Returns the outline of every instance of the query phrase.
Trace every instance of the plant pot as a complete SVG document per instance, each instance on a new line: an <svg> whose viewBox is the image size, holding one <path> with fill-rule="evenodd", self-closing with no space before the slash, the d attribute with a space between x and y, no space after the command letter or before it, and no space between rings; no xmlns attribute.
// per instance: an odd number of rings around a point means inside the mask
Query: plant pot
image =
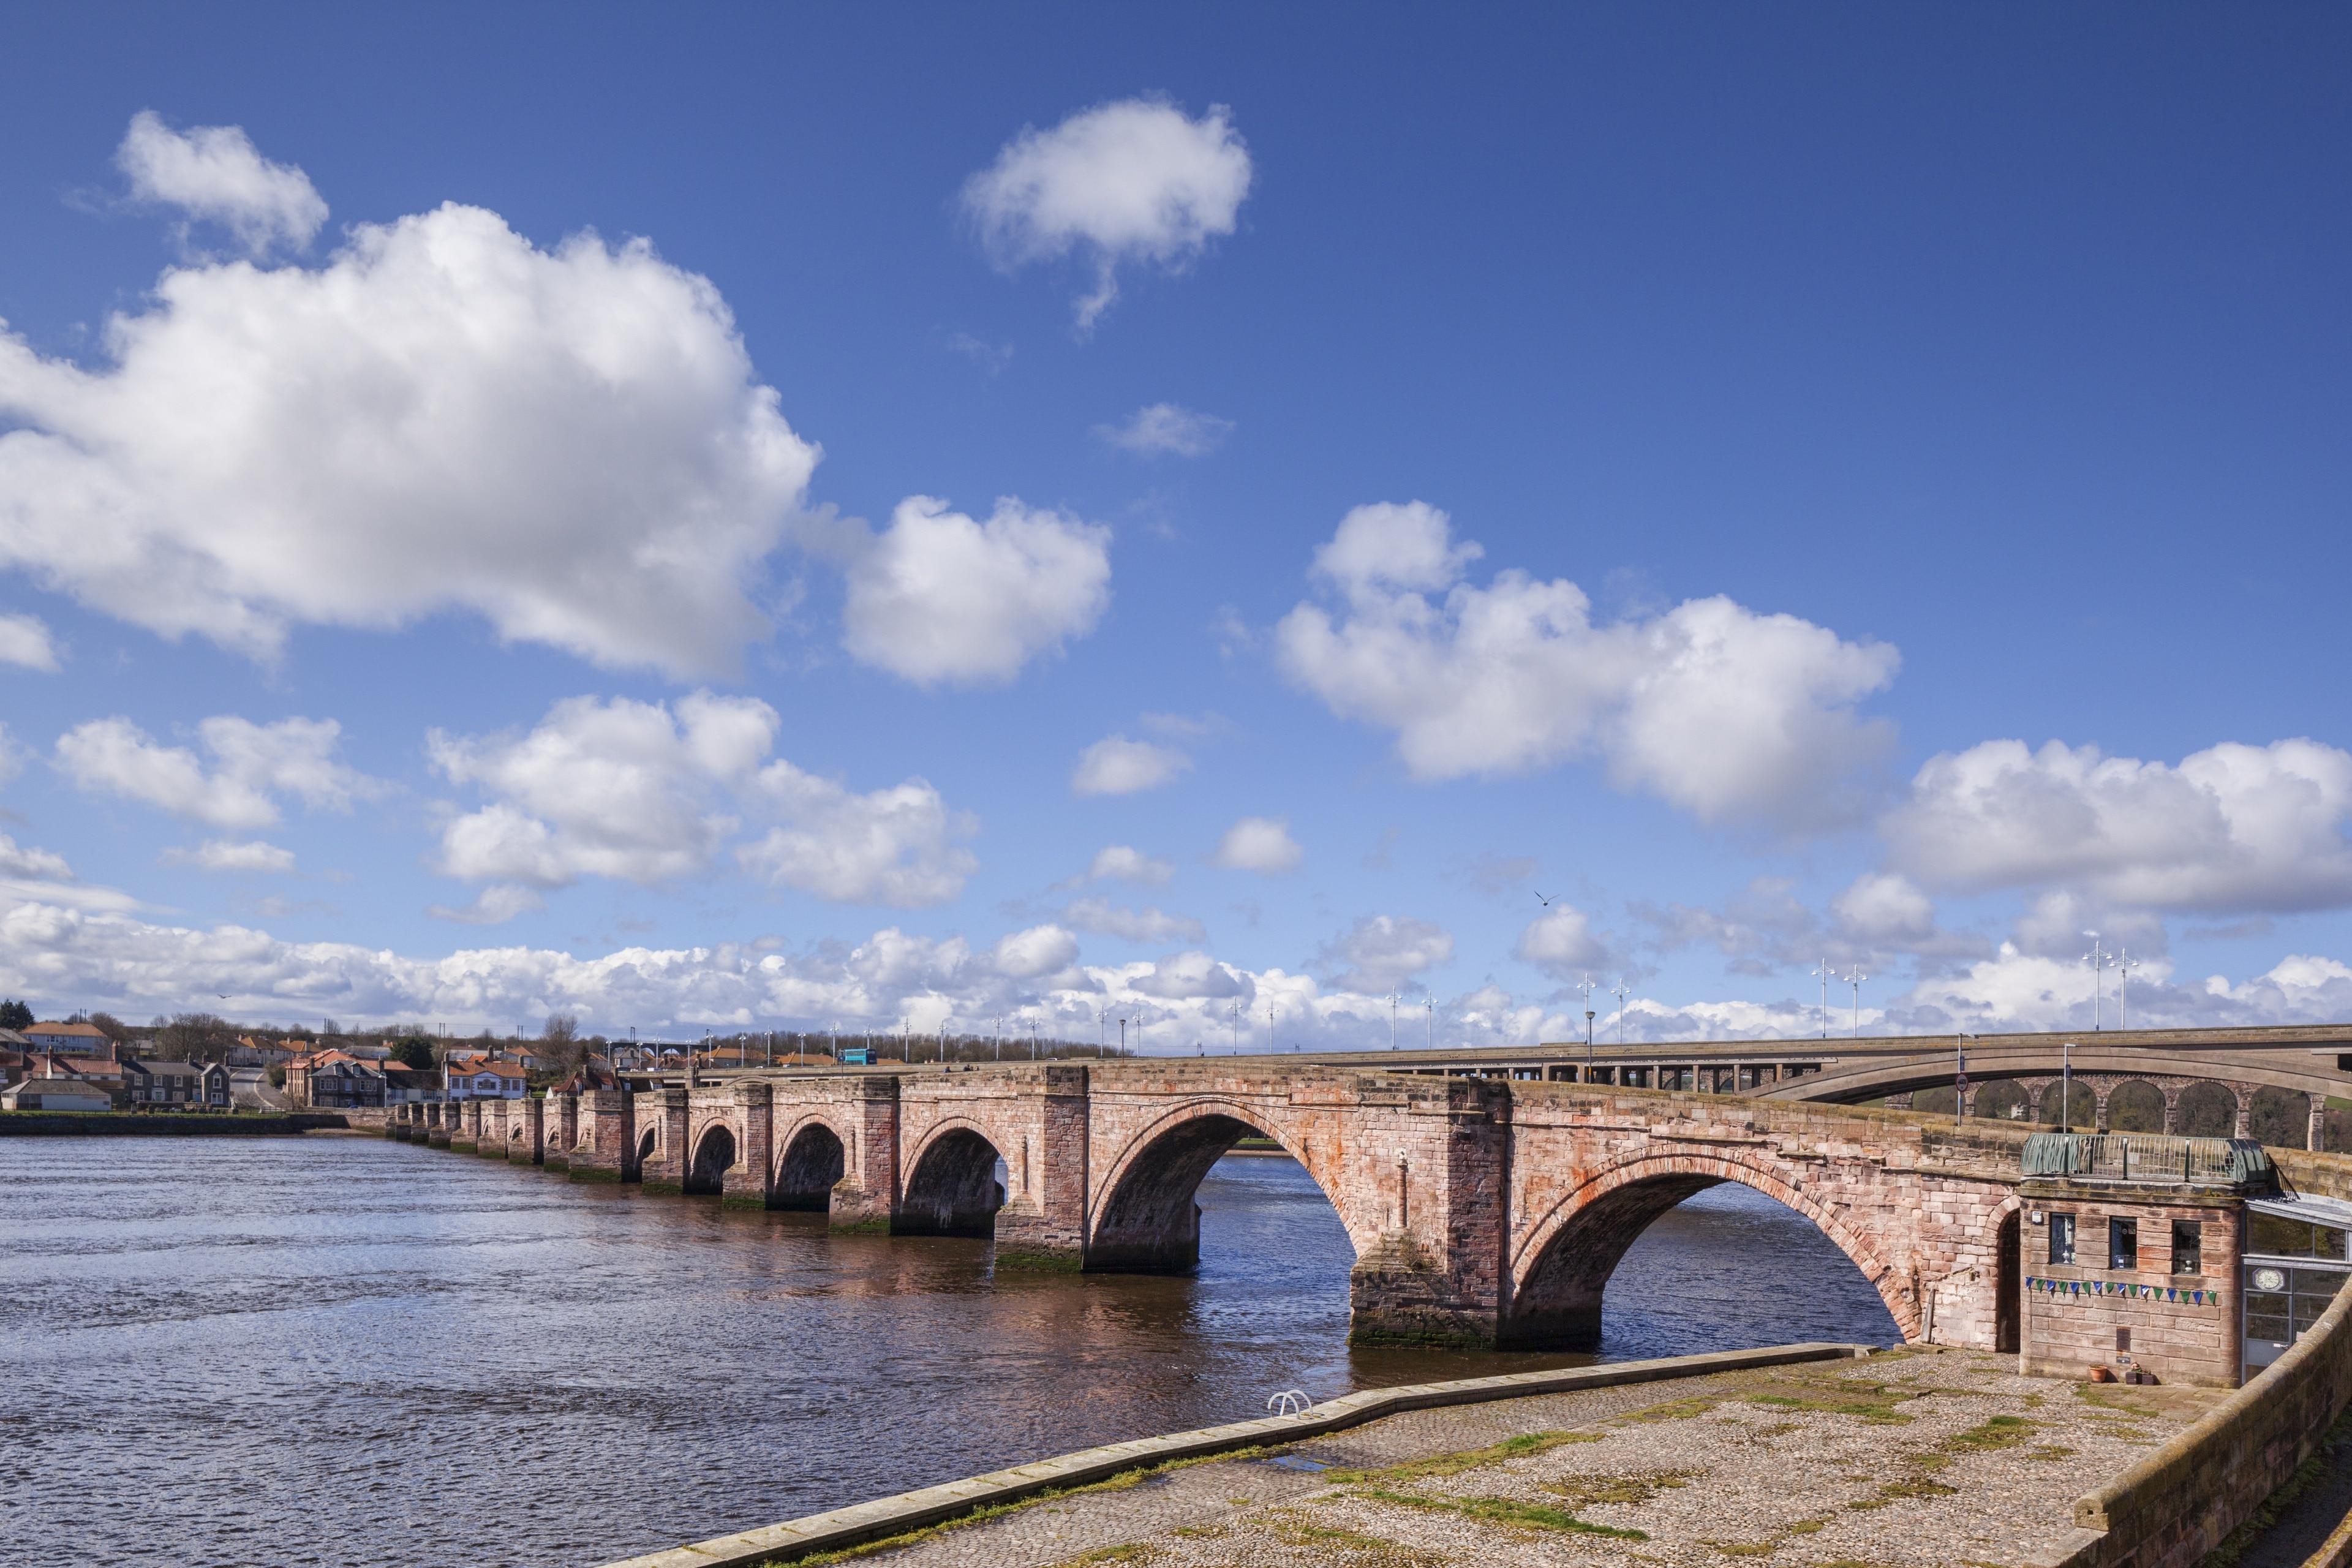
<svg viewBox="0 0 2352 1568"><path fill-rule="evenodd" d="M2116 1381L2115 1375L2109 1368L2104 1365L2095 1365L2088 1369L2087 1377L2089 1382L2104 1384Z"/></svg>

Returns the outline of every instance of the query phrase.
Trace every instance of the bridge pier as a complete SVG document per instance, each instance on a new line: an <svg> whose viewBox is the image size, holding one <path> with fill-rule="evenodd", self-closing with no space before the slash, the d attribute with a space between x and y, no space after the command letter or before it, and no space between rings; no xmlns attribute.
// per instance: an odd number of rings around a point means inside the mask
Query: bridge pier
<svg viewBox="0 0 2352 1568"><path fill-rule="evenodd" d="M429 1147L446 1150L452 1147L453 1121L455 1107L444 1104L427 1106L426 1142Z"/></svg>
<svg viewBox="0 0 2352 1568"><path fill-rule="evenodd" d="M510 1163L541 1164L544 1156L545 1100L528 1097L511 1104L508 1120L509 1124L505 1156Z"/></svg>
<svg viewBox="0 0 2352 1568"><path fill-rule="evenodd" d="M692 1090L665 1089L637 1094L635 1126L638 1135L639 1180L648 1194L684 1194L688 1174L689 1098Z"/></svg>
<svg viewBox="0 0 2352 1568"><path fill-rule="evenodd" d="M2326 1100L2324 1096L2312 1094L2307 1096L2309 1110L2306 1149L2312 1152L2322 1152L2325 1142L2325 1119Z"/></svg>
<svg viewBox="0 0 2352 1568"><path fill-rule="evenodd" d="M773 1206L772 1112L772 1087L761 1082L736 1082L727 1089L740 1131L734 1164L728 1168L722 1179L721 1200L723 1207L764 1209Z"/></svg>
<svg viewBox="0 0 2352 1568"><path fill-rule="evenodd" d="M836 1232L889 1234L898 1201L899 1183L900 1079L875 1076L854 1079L854 1097L844 1109L849 1133L844 1148L844 1174L831 1190L827 1209L829 1229Z"/></svg>
<svg viewBox="0 0 2352 1568"><path fill-rule="evenodd" d="M579 1096L575 1093L558 1093L548 1096L547 1120L543 1131L541 1162L544 1169L569 1171L572 1152L578 1140L579 1125Z"/></svg>
<svg viewBox="0 0 2352 1568"><path fill-rule="evenodd" d="M619 1089L589 1089L577 1098L574 1138L566 1158L571 1180L587 1182L621 1183L638 1179L634 1094Z"/></svg>

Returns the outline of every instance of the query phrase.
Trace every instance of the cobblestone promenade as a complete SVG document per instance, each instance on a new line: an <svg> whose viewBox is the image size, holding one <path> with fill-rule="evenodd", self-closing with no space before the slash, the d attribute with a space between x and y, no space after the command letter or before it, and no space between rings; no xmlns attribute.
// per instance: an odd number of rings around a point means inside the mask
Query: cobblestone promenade
<svg viewBox="0 0 2352 1568"><path fill-rule="evenodd" d="M2014 1357L1964 1351L1891 1351L1857 1363L1830 1363L1411 1413L1263 1458L1193 1463L1146 1479L1042 1500L859 1557L864 1568L1078 1568L1083 1565L1415 1568L1443 1564L1723 1564L1750 1557L1795 1568L2009 1568L2028 1562L2069 1525L2071 1503L2226 1397L2221 1391L2094 1385L2016 1375Z"/></svg>

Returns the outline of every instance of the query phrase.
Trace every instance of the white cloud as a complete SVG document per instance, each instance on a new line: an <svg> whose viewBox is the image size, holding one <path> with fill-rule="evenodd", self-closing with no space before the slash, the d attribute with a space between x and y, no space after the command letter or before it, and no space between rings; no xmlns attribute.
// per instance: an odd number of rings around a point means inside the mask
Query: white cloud
<svg viewBox="0 0 2352 1568"><path fill-rule="evenodd" d="M496 883L483 889L477 898L463 906L430 905L425 911L432 918L467 925L488 925L501 923L519 915L541 910L545 906L543 899L533 889L515 883Z"/></svg>
<svg viewBox="0 0 2352 1568"><path fill-rule="evenodd" d="M1171 455L1188 458L1201 457L1214 449L1234 428L1232 421L1181 407L1170 402L1141 407L1121 426L1097 426L1093 434L1112 446L1140 456Z"/></svg>
<svg viewBox="0 0 2352 1568"><path fill-rule="evenodd" d="M2107 904L2147 910L2283 913L2352 904L2352 851L2342 827L2352 808L2352 755L2306 738L2259 747L2228 742L2191 754L2177 764L2103 756L2095 746L2071 749L2055 741L2032 752L2020 741L1995 741L1932 758L1917 772L1909 798L1885 816L1881 826L1891 865L1932 885L1974 889L2063 883Z"/></svg>
<svg viewBox="0 0 2352 1568"><path fill-rule="evenodd" d="M173 928L134 918L135 903L119 893L63 883L0 881L0 994L68 996L131 1016L202 1007L251 1019L332 1014L350 1022L440 1019L457 1030L535 1025L552 1011L577 1013L585 1030L821 1027L975 1029L1002 1016L1013 1032L1090 1041L1127 1017L1130 1039L1155 1052L1263 1047L1269 1008L1281 1047L1360 1048L1387 1043L1386 1000L1275 968L1254 972L1192 949L1156 961L1079 967L1074 937L1055 924L1013 932L978 951L961 937L931 938L887 928L855 944L821 939L794 952L767 942L686 949L625 948L593 958L512 944L420 958L345 943L283 942L250 927ZM2088 985L2079 965L2009 950L1989 961L1927 981L1883 1005L1884 986L1865 989L1863 1026L1942 1035L1956 1029L2088 1027ZM2134 977L2131 1017L2136 1026L2204 1026L2337 1021L2352 1010L2352 966L2323 955L2293 954L2245 982L2207 976L2178 984L2158 961ZM1627 1040L1811 1037L1819 1026L1812 997L1673 1004L1635 996L1622 1020ZM1492 983L1437 1005L1433 1022L1441 1044L1501 1045L1580 1038L1582 1018L1519 1001ZM1604 1013L1595 1035L1612 1038L1620 1020ZM481 900L530 898L520 889Z"/></svg>
<svg viewBox="0 0 2352 1568"><path fill-rule="evenodd" d="M1244 817L1226 832L1211 858L1213 864L1226 868L1252 871L1274 877L1294 869L1303 861L1304 850L1290 836L1286 817Z"/></svg>
<svg viewBox="0 0 2352 1568"><path fill-rule="evenodd" d="M1252 180L1251 158L1223 105L1194 121L1166 100L1130 98L1073 114L1049 132L1027 127L1003 149L992 165L969 179L961 195L987 250L1002 268L1078 253L1096 267L1096 287L1076 308L1080 330L1089 329L1117 296L1118 267L1132 262L1179 269L1215 237L1231 234Z"/></svg>
<svg viewBox="0 0 2352 1568"><path fill-rule="evenodd" d="M1359 919L1350 930L1322 948L1318 967L1333 975L1330 983L1336 989L1379 994L1407 989L1423 972L1452 963L1454 952L1453 934L1430 921L1383 915Z"/></svg>
<svg viewBox="0 0 2352 1568"><path fill-rule="evenodd" d="M1062 912L1061 919L1078 929L1136 942L1161 943L1172 941L1197 943L1206 940L1206 930L1198 920L1148 906L1139 909L1116 906L1102 899L1089 898L1075 901Z"/></svg>
<svg viewBox="0 0 2352 1568"><path fill-rule="evenodd" d="M843 646L858 660L923 686L1009 683L1029 660L1091 632L1109 602L1109 531L1055 510L1025 509L1016 499L1002 498L985 524L953 510L943 500L917 495L899 503L889 527L854 552L848 563Z"/></svg>
<svg viewBox="0 0 2352 1568"><path fill-rule="evenodd" d="M62 882L74 880L74 875L64 858L47 850L34 847L20 847L9 835L0 834L0 879L51 880Z"/></svg>
<svg viewBox="0 0 2352 1568"><path fill-rule="evenodd" d="M668 705L584 697L563 700L529 733L457 738L436 730L427 739L434 763L452 783L478 784L495 799L444 825L440 869L463 879L551 889L592 875L649 885L706 873L750 815L772 824L762 837L734 845L734 860L764 879L834 900L912 907L953 898L977 863L955 841L975 830L967 815L950 812L934 788L919 778L863 795L769 756L782 721L762 700L697 692ZM514 900L484 905L477 915L503 919L523 907Z"/></svg>
<svg viewBox="0 0 2352 1568"><path fill-rule="evenodd" d="M220 223L234 234L241 249L258 258L280 241L297 248L307 246L328 217L329 208L301 169L264 160L241 127L194 127L184 133L171 131L153 110L135 114L116 155L116 164L129 179L134 199L178 207L194 218Z"/></svg>
<svg viewBox="0 0 2352 1568"><path fill-rule="evenodd" d="M215 716L198 724L197 736L215 760L209 769L190 748L161 746L124 717L87 721L58 738L56 763L79 787L135 800L181 817L217 827L248 829L269 826L280 816L276 796L294 795L314 809L348 810L355 795L373 794L381 785L333 759L341 730L336 721L295 718L260 725L236 716Z"/></svg>
<svg viewBox="0 0 2352 1568"><path fill-rule="evenodd" d="M1617 785L1653 793L1709 823L1759 821L1801 827L1836 819L1847 807L1835 786L1887 746L1889 726L1856 716L1852 705L1889 683L1899 660L1891 646L1852 643L1795 616L1759 615L1722 597L1688 601L1662 615L1596 627L1585 594L1566 579L1545 583L1506 570L1483 590L1460 580L1480 547L1454 542L1445 513L1419 502L1356 508L1317 555L1313 573L1336 596L1337 609L1300 603L1276 627L1278 658L1290 679L1342 715L1396 731L1398 753L1413 777L1428 780L1518 773L1591 752L1603 757Z"/></svg>
<svg viewBox="0 0 2352 1568"><path fill-rule="evenodd" d="M1076 937L1067 931L1050 923L1005 935L991 950L991 961L997 973L1012 980L1032 980L1063 972L1076 963L1080 950Z"/></svg>
<svg viewBox="0 0 2352 1568"><path fill-rule="evenodd" d="M161 856L163 863L215 872L247 874L289 874L295 868L295 856L289 850L261 841L207 839L193 849L176 846L167 847Z"/></svg>
<svg viewBox="0 0 2352 1568"><path fill-rule="evenodd" d="M51 633L46 624L35 616L17 614L0 614L0 662L52 673L59 668L60 663Z"/></svg>
<svg viewBox="0 0 2352 1568"><path fill-rule="evenodd" d="M1160 886L1168 882L1174 875L1174 866L1168 861L1153 858L1129 846L1114 845L1098 851L1091 862L1086 875L1087 879L1111 879L1139 885Z"/></svg>
<svg viewBox="0 0 2352 1568"><path fill-rule="evenodd" d="M977 830L970 814L950 812L935 788L919 777L861 795L780 761L761 773L761 788L789 821L737 852L742 865L773 883L795 888L828 900L914 908L944 902L958 896L979 862L957 842Z"/></svg>
<svg viewBox="0 0 2352 1568"><path fill-rule="evenodd" d="M1564 981L1580 977L1586 972L1608 963L1608 949L1591 931L1590 917L1582 910L1557 902L1549 910L1523 929L1514 948L1514 956L1531 964L1551 977Z"/></svg>
<svg viewBox="0 0 2352 1568"><path fill-rule="evenodd" d="M1070 782L1075 794L1089 796L1126 795L1148 790L1171 781L1192 766L1191 759L1181 752L1148 742L1132 741L1122 735L1113 735L1086 748Z"/></svg>
<svg viewBox="0 0 2352 1568"><path fill-rule="evenodd" d="M103 337L112 364L96 371L38 356L21 337L0 332L0 424L18 426L0 436L0 564L167 638L194 633L257 658L274 658L296 625L386 628L451 609L478 612L507 640L549 644L606 666L652 666L675 675L730 668L769 624L749 597L799 503L819 452L791 431L753 370L726 304L709 281L667 264L642 239L611 248L589 234L541 251L491 212L453 205L362 227L322 267L197 264L164 273L144 311L111 318Z"/></svg>

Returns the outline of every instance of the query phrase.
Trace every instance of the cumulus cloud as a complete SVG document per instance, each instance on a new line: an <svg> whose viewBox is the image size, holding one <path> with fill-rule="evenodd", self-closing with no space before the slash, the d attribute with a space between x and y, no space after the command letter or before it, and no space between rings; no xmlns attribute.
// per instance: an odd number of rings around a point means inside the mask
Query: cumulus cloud
<svg viewBox="0 0 2352 1568"><path fill-rule="evenodd" d="M75 877L64 858L47 850L34 847L20 847L9 835L0 834L0 879L69 881Z"/></svg>
<svg viewBox="0 0 2352 1568"><path fill-rule="evenodd" d="M1171 782L1192 765L1190 758L1180 751L1116 734L1087 747L1070 781L1074 793L1086 796L1127 795L1145 791Z"/></svg>
<svg viewBox="0 0 2352 1568"><path fill-rule="evenodd" d="M2021 742L2002 739L1929 759L1914 779L1910 794L1881 824L1890 865L1931 885L1973 890L2063 883L2107 904L2148 910L2218 913L2283 913L2352 905L2352 851L2342 828L2352 809L2352 754L2305 738L2255 746L2228 742L2191 754L2176 764L2105 756L2095 747L2070 748L2055 741L2032 752Z"/></svg>
<svg viewBox="0 0 2352 1568"><path fill-rule="evenodd" d="M161 858L164 864L183 866L207 871L243 874L289 874L295 868L295 856L289 850L259 840L243 841L207 838L193 849L175 846L165 848Z"/></svg>
<svg viewBox="0 0 2352 1568"><path fill-rule="evenodd" d="M111 616L174 638L193 632L257 658L274 658L295 625L385 628L450 609L479 613L504 639L549 645L610 667L651 666L674 675L730 668L769 623L750 597L801 500L819 453L787 426L773 390L758 383L728 308L709 281L667 263L642 239L614 247L583 234L543 252L481 208L453 205L362 227L322 267L206 263L167 271L145 310L108 321L102 369L39 357L18 335L1 334L0 454L0 562ZM212 188L164 159L156 176L190 201ZM215 172L236 161L209 142Z"/></svg>
<svg viewBox="0 0 2352 1568"><path fill-rule="evenodd" d="M1598 626L1578 585L1504 570L1484 589L1462 580L1479 546L1454 541L1446 513L1416 502L1356 508L1317 554L1312 573L1335 603L1297 605L1276 627L1276 653L1286 676L1341 715L1391 730L1407 771L1423 781L1519 773L1588 753L1601 757L1619 787L1649 792L1710 823L1759 822L1790 827L1823 825L1847 808L1837 788L1856 768L1881 755L1892 738L1886 723L1857 716L1853 705L1889 683L1900 661L1887 645L1846 642L1829 630L1787 615L1760 615L1722 597L1691 600L1662 615Z"/></svg>
<svg viewBox="0 0 2352 1568"><path fill-rule="evenodd" d="M280 242L297 248L307 246L329 216L329 208L301 169L264 159L241 127L194 127L184 132L173 132L152 110L135 114L116 155L117 167L128 177L133 199L180 208L194 219L215 222L229 229L240 247L257 258Z"/></svg>
<svg viewBox="0 0 2352 1568"><path fill-rule="evenodd" d="M1080 950L1076 940L1071 932L1050 923L1005 935L991 949L990 959L997 973L1012 980L1025 981L1059 973L1076 963Z"/></svg>
<svg viewBox="0 0 2352 1568"><path fill-rule="evenodd" d="M1088 331L1117 296L1119 267L1145 263L1179 270L1216 237L1232 234L1252 180L1252 161L1224 107L1213 106L1197 121L1161 99L1139 98L1109 102L1072 115L1048 132L1027 127L1003 148L993 163L967 181L961 197L989 254L1002 269L1075 255L1094 265L1096 286L1076 307L1079 329Z"/></svg>
<svg viewBox="0 0 2352 1568"><path fill-rule="evenodd" d="M348 810L355 796L376 793L381 785L334 759L341 727L335 721L295 718L260 725L234 715L205 719L196 728L198 739L214 759L209 766L190 748L161 745L127 719L117 717L86 722L58 738L55 763L79 788L137 801L188 820L223 828L249 829L269 826L279 819L278 797L292 795L314 809Z"/></svg>
<svg viewBox="0 0 2352 1568"><path fill-rule="evenodd" d="M741 865L774 884L794 888L832 901L915 908L948 901L959 894L979 863L958 841L977 830L969 814L950 811L937 790L920 777L866 794L855 793L835 782L813 776L781 760L761 773L761 793L789 819L737 853Z"/></svg>
<svg viewBox="0 0 2352 1568"><path fill-rule="evenodd" d="M1123 424L1097 426L1093 434L1110 445L1139 456L1201 457L1214 449L1234 428L1233 422L1166 402L1141 407Z"/></svg>
<svg viewBox="0 0 2352 1568"><path fill-rule="evenodd" d="M1452 963L1454 938L1441 927L1426 921L1381 915L1359 919L1349 931L1322 946L1317 967L1332 976L1330 983L1336 989L1376 994L1419 988L1416 978L1425 971Z"/></svg>
<svg viewBox="0 0 2352 1568"><path fill-rule="evenodd" d="M591 875L649 885L704 874L750 816L771 822L763 837L734 845L734 860L764 879L837 901L916 906L953 898L977 863L955 842L974 830L967 816L950 812L935 789L920 778L864 795L769 756L782 722L774 710L757 699L719 697L705 690L668 704L580 697L559 701L531 731L476 737L427 736L433 764L454 784L479 785L493 800L444 825L439 857L441 870L462 879L551 889ZM507 894L475 912L503 919L526 906Z"/></svg>
<svg viewBox="0 0 2352 1568"><path fill-rule="evenodd" d="M1172 941L1197 943L1206 940L1206 930L1196 918L1166 912L1153 905L1139 909L1116 906L1097 897L1076 900L1062 911L1061 919L1078 929L1134 942L1161 943Z"/></svg>
<svg viewBox="0 0 2352 1568"><path fill-rule="evenodd" d="M1173 877L1174 866L1168 861L1153 858L1131 847L1113 844L1096 853L1085 875L1087 880L1114 879L1141 885L1162 886Z"/></svg>
<svg viewBox="0 0 2352 1568"><path fill-rule="evenodd" d="M0 663L52 673L61 666L49 628L37 616L19 614L0 614Z"/></svg>
<svg viewBox="0 0 2352 1568"><path fill-rule="evenodd" d="M1286 817L1243 817L1227 831L1211 858L1213 864L1226 868L1258 872L1269 876L1281 875L1296 868L1303 860L1304 849L1291 837Z"/></svg>
<svg viewBox="0 0 2352 1568"><path fill-rule="evenodd" d="M1514 949L1514 956L1558 980L1566 981L1580 977L1585 972L1608 963L1608 948L1592 931L1590 918L1583 910L1557 903L1522 930Z"/></svg>
<svg viewBox="0 0 2352 1568"><path fill-rule="evenodd" d="M1016 499L1001 499L986 523L950 510L945 500L916 495L899 503L887 530L848 551L844 646L856 659L922 686L1009 683L1026 663L1092 631L1109 602L1108 531L1056 510L1025 509Z"/></svg>

